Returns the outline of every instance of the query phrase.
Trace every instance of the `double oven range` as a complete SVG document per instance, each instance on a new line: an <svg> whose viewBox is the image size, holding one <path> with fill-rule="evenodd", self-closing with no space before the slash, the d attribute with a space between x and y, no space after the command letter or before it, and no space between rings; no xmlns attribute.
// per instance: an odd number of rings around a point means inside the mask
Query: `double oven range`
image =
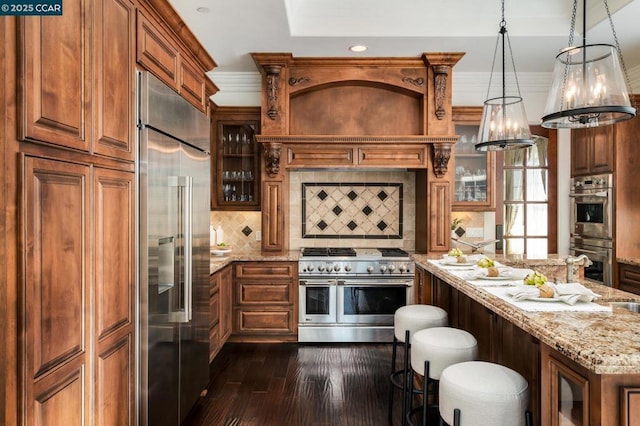
<svg viewBox="0 0 640 426"><path fill-rule="evenodd" d="M585 277L612 287L613 275L613 216L614 208L613 177L611 173L591 176L573 178L571 182L570 196L571 216L570 254L576 256L584 254L592 261L592 265L585 267Z"/></svg>
<svg viewBox="0 0 640 426"><path fill-rule="evenodd" d="M393 338L393 320L395 311L402 306L413 303L414 263L406 252L400 249L309 248L303 248L299 260L299 314L298 341L303 342L391 342Z"/></svg>

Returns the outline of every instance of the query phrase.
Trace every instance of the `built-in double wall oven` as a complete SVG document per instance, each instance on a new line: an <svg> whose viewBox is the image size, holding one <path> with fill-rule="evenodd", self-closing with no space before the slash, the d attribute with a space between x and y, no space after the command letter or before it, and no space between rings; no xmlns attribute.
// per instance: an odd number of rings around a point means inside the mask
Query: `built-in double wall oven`
<svg viewBox="0 0 640 426"><path fill-rule="evenodd" d="M613 178L611 173L584 177L577 177L572 179L570 196L571 216L570 254L576 256L584 254L591 260L592 265L585 267L585 277L592 280L611 286L613 279L613 213L614 209Z"/></svg>

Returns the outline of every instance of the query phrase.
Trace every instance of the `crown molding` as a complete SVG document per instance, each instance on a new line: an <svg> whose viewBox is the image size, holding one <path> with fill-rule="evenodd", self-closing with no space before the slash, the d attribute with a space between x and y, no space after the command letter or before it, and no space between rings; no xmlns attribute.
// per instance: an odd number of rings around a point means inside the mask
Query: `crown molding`
<svg viewBox="0 0 640 426"><path fill-rule="evenodd" d="M261 106L261 76L259 72L218 72L214 70L207 74L220 90L211 98L218 106ZM468 105L470 99L478 99L472 104L481 104L486 97L490 73L459 73L453 72L453 104ZM537 96L546 95L551 83L551 73L525 73L518 73L518 81L523 98L530 94ZM640 65L628 70L631 88L633 93L640 93ZM509 88L516 83L512 73L508 73L506 81ZM497 87L497 82L494 75L493 87ZM456 103L456 99L462 100Z"/></svg>

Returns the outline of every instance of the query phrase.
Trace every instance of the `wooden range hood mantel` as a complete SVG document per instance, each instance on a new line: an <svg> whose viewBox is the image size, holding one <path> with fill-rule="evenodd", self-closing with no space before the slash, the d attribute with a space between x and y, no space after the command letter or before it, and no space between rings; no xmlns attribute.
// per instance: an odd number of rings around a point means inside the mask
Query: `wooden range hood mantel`
<svg viewBox="0 0 640 426"><path fill-rule="evenodd" d="M281 135L277 136L257 135L257 140L264 146L265 170L269 176L278 176L282 163L286 169L323 168L381 168L426 169L431 163L435 177L441 177L446 174L452 146L457 140L457 136L347 136L325 135ZM429 152L433 153L431 161L427 161Z"/></svg>
<svg viewBox="0 0 640 426"><path fill-rule="evenodd" d="M448 166L452 147L457 140L452 119L451 88L453 67L465 53L455 52L435 52L411 58L295 58L289 53L252 53L253 58L262 76L261 133L256 139L263 145L265 164L262 175L262 250L266 253L280 254L288 250L288 198L289 188L288 169L318 168L400 168L416 170L416 245L416 252L444 252L450 248L450 219L453 172Z"/></svg>

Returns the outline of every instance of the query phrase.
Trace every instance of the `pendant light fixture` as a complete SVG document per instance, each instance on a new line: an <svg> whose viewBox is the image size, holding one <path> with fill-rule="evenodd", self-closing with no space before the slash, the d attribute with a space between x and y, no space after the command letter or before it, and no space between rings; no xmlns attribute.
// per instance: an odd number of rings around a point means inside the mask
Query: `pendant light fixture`
<svg viewBox="0 0 640 426"><path fill-rule="evenodd" d="M607 0L603 0L615 42L615 47L609 44L586 44L586 0L583 0L582 45L572 47L577 13L577 0L574 0L569 38L569 46L560 52L556 57L551 90L548 96L544 115L541 120L541 126L549 128L574 128L603 126L635 117L637 109L631 105L628 88L628 77L608 5Z"/></svg>
<svg viewBox="0 0 640 426"><path fill-rule="evenodd" d="M522 98L520 92L510 41L508 36L504 14L504 0L501 1L501 21L493 58L492 67L487 95L487 99L484 103L482 119L479 129L478 138L475 149L479 151L493 151L526 148L534 144L530 131ZM502 88L501 97L489 98L490 94L499 41L502 45ZM517 90L517 96L506 96L506 48L508 44L509 53Z"/></svg>

